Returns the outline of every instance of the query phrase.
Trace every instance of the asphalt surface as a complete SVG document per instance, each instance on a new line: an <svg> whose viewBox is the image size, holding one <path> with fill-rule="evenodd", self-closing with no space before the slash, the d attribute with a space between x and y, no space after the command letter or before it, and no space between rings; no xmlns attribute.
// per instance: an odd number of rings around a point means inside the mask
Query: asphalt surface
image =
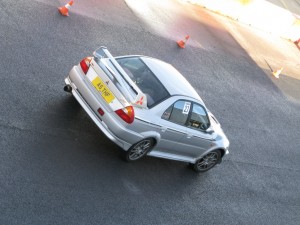
<svg viewBox="0 0 300 225"><path fill-rule="evenodd" d="M22 0L18 1L0 0L0 106L0 224L155 224L279 224L300 225L300 219L300 95L299 80L286 74L277 81L257 64L228 31L210 13L187 4L173 3L167 7L168 1L136 7L137 2L88 0L75 2L67 19L59 15L56 8L67 2L42 0L34 1ZM196 174L184 163L148 157L135 163L126 163L120 159L120 149L112 143L100 132L73 98L62 90L65 77L71 68L100 45L106 45L114 55L141 54L159 58L173 64L194 86L209 108L218 118L231 142L230 153L219 166L204 174ZM196 38L191 39L185 50L178 49L174 40L184 36L183 28L189 29ZM181 15L176 20L180 25L173 25L171 30L165 29L172 25L174 15ZM283 90L291 90L290 98Z"/></svg>

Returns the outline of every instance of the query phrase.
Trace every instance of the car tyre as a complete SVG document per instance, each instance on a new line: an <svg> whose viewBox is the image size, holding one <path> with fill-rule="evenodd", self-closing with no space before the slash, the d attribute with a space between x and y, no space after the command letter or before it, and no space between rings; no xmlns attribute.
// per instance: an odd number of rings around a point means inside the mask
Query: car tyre
<svg viewBox="0 0 300 225"><path fill-rule="evenodd" d="M150 138L146 138L148 139L144 139L131 146L129 150L125 152L125 160L130 162L131 161L135 161L140 159L146 155L153 147L155 143L154 139Z"/></svg>
<svg viewBox="0 0 300 225"><path fill-rule="evenodd" d="M196 164L191 164L193 170L200 173L205 172L209 170L214 167L214 166L220 162L221 158L221 151L219 150L214 150L210 152L203 156L194 163Z"/></svg>

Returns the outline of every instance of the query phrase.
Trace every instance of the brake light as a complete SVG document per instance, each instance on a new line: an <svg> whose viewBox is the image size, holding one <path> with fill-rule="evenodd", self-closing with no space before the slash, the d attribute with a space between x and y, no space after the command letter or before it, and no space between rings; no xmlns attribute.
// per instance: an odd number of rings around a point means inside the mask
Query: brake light
<svg viewBox="0 0 300 225"><path fill-rule="evenodd" d="M132 106L128 106L122 109L116 110L115 113L127 123L130 124L134 121L134 108Z"/></svg>
<svg viewBox="0 0 300 225"><path fill-rule="evenodd" d="M87 57L83 59L80 63L81 68L85 75L87 73L90 65L90 63L92 59L92 57Z"/></svg>

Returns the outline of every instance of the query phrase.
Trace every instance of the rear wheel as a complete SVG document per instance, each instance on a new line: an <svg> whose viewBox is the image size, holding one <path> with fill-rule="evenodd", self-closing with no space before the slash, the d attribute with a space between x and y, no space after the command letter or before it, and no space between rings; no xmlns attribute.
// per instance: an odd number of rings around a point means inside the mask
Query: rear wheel
<svg viewBox="0 0 300 225"><path fill-rule="evenodd" d="M192 164L192 168L197 172L205 172L214 167L221 159L221 151L219 150L214 150L210 152L203 156L199 159L197 160L195 164Z"/></svg>
<svg viewBox="0 0 300 225"><path fill-rule="evenodd" d="M125 160L128 161L135 161L141 158L147 154L152 148L154 145L154 141L152 138L148 138L140 141L135 144L126 152L125 156Z"/></svg>

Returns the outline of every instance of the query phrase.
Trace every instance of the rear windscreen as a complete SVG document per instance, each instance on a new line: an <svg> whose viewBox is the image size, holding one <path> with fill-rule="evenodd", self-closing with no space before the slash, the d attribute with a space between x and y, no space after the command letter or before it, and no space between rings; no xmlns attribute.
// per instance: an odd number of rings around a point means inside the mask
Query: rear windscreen
<svg viewBox="0 0 300 225"><path fill-rule="evenodd" d="M140 89L147 97L147 106L150 107L155 105L170 95L166 89L163 85L157 78L145 63L141 61L138 57L127 57L123 58L120 58L116 59L117 61L124 70L132 80Z"/></svg>

